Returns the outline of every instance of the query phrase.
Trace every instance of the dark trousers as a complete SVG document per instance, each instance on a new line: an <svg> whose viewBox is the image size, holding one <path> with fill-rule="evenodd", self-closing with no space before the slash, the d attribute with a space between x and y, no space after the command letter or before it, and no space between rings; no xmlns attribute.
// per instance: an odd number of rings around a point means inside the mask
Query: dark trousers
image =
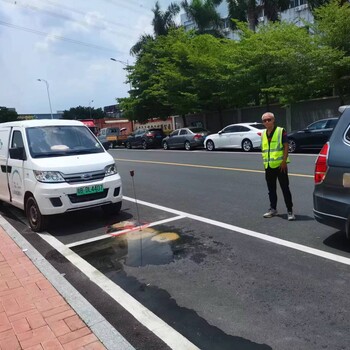
<svg viewBox="0 0 350 350"><path fill-rule="evenodd" d="M272 168L268 167L265 171L265 177L267 184L269 193L270 205L272 209L277 209L277 179L278 179L281 189L283 193L284 199L288 212L292 210L293 206L291 193L289 188L289 184L288 171L284 172L280 171L280 168Z"/></svg>

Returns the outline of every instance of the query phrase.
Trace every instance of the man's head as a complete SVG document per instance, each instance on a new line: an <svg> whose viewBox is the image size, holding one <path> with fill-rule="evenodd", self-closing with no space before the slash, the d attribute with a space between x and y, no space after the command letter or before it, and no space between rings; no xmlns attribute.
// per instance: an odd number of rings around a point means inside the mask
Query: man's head
<svg viewBox="0 0 350 350"><path fill-rule="evenodd" d="M270 112L267 112L262 115L262 121L264 125L269 131L273 129L275 120L274 114Z"/></svg>

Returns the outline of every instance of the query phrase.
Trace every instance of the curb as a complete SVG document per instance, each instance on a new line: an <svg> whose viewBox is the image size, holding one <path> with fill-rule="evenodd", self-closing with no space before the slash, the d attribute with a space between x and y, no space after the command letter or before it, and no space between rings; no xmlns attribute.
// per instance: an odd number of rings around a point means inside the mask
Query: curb
<svg viewBox="0 0 350 350"><path fill-rule="evenodd" d="M0 224L8 236L10 236L26 255L53 286L86 324L108 350L136 350L81 294L54 268L8 221L7 221L0 215Z"/></svg>

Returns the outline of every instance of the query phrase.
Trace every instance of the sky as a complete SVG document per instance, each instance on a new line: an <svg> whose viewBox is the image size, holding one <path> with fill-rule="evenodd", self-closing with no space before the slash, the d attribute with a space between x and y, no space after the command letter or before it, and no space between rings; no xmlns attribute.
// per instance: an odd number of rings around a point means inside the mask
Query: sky
<svg viewBox="0 0 350 350"><path fill-rule="evenodd" d="M129 86L126 82L125 64L109 60L113 58L132 65L134 58L129 53L130 49L142 34L153 34L151 23L153 16L152 10L156 0L0 0L0 106L16 109L18 114L27 114L50 113L48 93L50 97L53 113L80 106L99 108L116 103L116 98L128 96ZM161 9L165 10L172 0L159 0Z"/></svg>

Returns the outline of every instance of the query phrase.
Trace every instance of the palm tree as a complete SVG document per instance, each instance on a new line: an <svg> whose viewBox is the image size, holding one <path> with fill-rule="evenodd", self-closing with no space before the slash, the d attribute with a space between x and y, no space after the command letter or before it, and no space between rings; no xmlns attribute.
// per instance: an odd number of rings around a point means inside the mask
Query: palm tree
<svg viewBox="0 0 350 350"><path fill-rule="evenodd" d="M254 31L256 26L258 22L258 8L255 0L227 0L228 4L228 10L230 18L235 19L239 21L245 22L247 21L250 29ZM232 29L236 29L235 23L231 22L230 24Z"/></svg>
<svg viewBox="0 0 350 350"><path fill-rule="evenodd" d="M222 29L223 25L222 19L216 9L217 6L221 4L222 0L192 0L189 4L188 0L184 0L181 2L181 6L184 10L188 18L194 22L196 26L196 30L198 34L211 34L218 37L222 37L223 35Z"/></svg>
<svg viewBox="0 0 350 350"><path fill-rule="evenodd" d="M177 26L174 20L175 16L180 12L180 6L174 2L170 4L165 12L161 11L160 6L158 1L156 1L155 6L152 10L154 16L152 21L153 31L153 35L145 34L141 36L136 44L134 44L130 50L130 55L139 55L142 51L143 47L149 42L153 40L158 36L163 35L167 35L167 34L171 28L176 28Z"/></svg>
<svg viewBox="0 0 350 350"><path fill-rule="evenodd" d="M290 0L262 0L260 5L257 4L256 0L227 0L228 4L229 13L229 17L241 21L247 21L250 29L255 31L258 20L258 14L263 10L267 20L275 22L279 20L279 12L283 11L289 8ZM235 26L233 22L232 27L234 30Z"/></svg>

